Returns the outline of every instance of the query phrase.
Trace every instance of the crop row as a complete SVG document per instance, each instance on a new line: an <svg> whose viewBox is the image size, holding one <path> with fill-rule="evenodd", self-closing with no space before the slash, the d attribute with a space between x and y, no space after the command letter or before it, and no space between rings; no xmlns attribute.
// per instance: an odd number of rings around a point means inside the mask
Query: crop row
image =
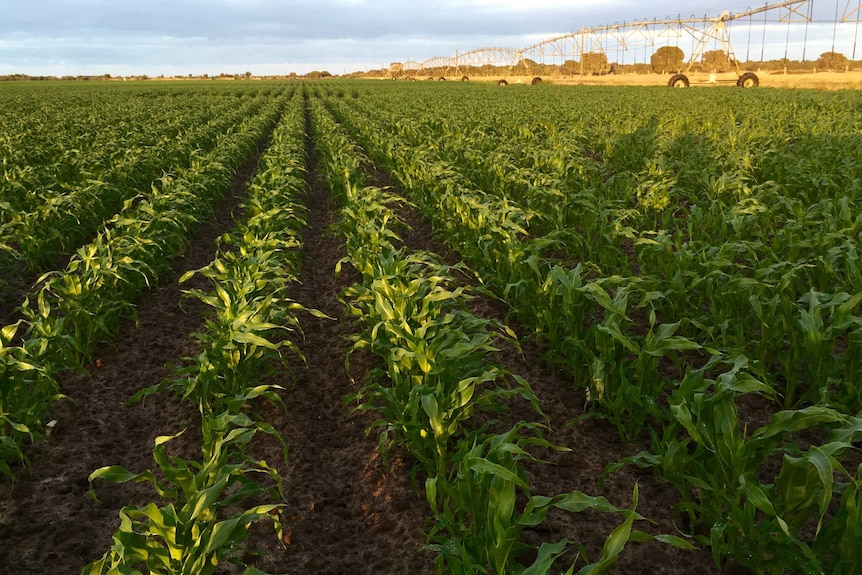
<svg viewBox="0 0 862 575"><path fill-rule="evenodd" d="M248 116L230 133L218 135L215 147L208 153L196 159L181 174L163 177L147 196L129 199L92 242L79 248L64 270L48 272L39 281L35 292L28 296L21 310L24 318L2 329L0 343L0 472L11 474L9 460L25 461L21 444L41 434L47 409L58 394L55 376L63 370L82 366L89 361L93 344L110 340L120 318L134 316L134 302L142 291L154 284L169 265L169 258L182 250L192 228L209 213L217 200L225 191L235 171L275 122L280 108L279 100L272 100L256 114Z"/></svg>
<svg viewBox="0 0 862 575"><path fill-rule="evenodd" d="M298 323L296 313L303 308L284 295L289 284L295 281L300 245L299 230L305 225L305 209L301 203L304 186L304 116L301 98L290 101L254 176L243 209L246 221L224 237L217 257L207 267L187 273L180 281L199 274L212 282L211 290L191 290L187 295L205 303L212 310L203 332L195 335L202 351L176 368L174 376L138 394L138 398L167 389L196 404L201 415L202 441L200 461L167 456L166 447L177 435L157 438L153 456L167 485L150 470L137 474L117 466L100 468L90 475L91 486L96 478L115 482L142 481L151 483L160 497L170 501L167 505L127 506L120 511L120 526L114 536L114 545L104 556L81 571L85 575L133 571L145 565L149 572L180 574L209 574L225 561L243 564L240 552L252 523L271 519L281 540L282 482L275 468L245 452L257 432L269 433L284 445L284 440L273 427L254 414L253 406L262 399L283 407L277 386L266 384L264 376L274 363L282 361L282 350L299 351L288 338ZM244 500L261 495L275 502L245 507ZM253 477L264 477L273 487L263 488ZM242 572L247 575L263 574L249 566Z"/></svg>
<svg viewBox="0 0 862 575"><path fill-rule="evenodd" d="M549 89L546 101L463 88L443 100L429 92L426 99L399 98L396 89L382 89L351 102L330 98L329 106L370 153L400 183L444 237L548 347L548 358L563 365L592 401L597 413L613 422L625 439L650 429L654 448L628 461L650 468L679 489L684 502L677 510L700 542L711 547L717 564L728 558L756 570L856 573L859 565L850 546L862 523L859 507L861 471L854 469L854 443L859 442L860 292L854 252L862 222L857 215L858 164L845 140L842 157L821 167L825 183L813 188L805 168L819 152L795 160L799 173L777 170L794 146L772 141L753 110L723 131L711 124L700 132L674 114L661 122L646 110L621 119L610 111L633 103L623 95L592 106L589 121L575 120L574 106L554 100ZM739 411L746 395L759 395L783 408L751 433L741 425ZM686 143L708 141L725 133L727 154L701 144L700 151L711 153L699 177L686 170L687 159L669 165ZM797 101L805 113L797 115L820 129L829 122L809 102ZM590 142L577 129L596 135L599 126L608 133ZM778 151L762 154L755 146L768 144ZM579 147L559 145L574 136ZM501 113L507 105L520 115ZM768 174L782 179L760 181Z"/></svg>
<svg viewBox="0 0 862 575"><path fill-rule="evenodd" d="M862 226L858 208L859 169L850 169L855 148L847 146L840 153L830 140L831 153L841 159L819 167L824 181L840 180L841 187L826 185L804 192L803 174L779 181L764 179L776 173L774 164L808 162L775 151L762 160L754 146L765 146L763 127L752 121L726 137L743 141L721 157L711 146L695 181L687 158L676 159L670 151L688 139L686 124L668 119L663 127L670 135L651 134L651 149L636 138L638 130L611 152L608 144L593 144L608 160L589 162L597 153L586 149L582 159L564 141L530 145L522 136L509 145L492 123L448 117L433 145L426 136L440 124L440 118L405 120L406 111L364 98L359 106L364 117L371 116L393 129L376 134L378 148L398 146L399 166L450 191L468 190L496 204L513 241L540 269L536 290L528 290L517 310L538 330L581 383L595 378L580 367L577 340L589 317L609 310L582 297L572 300L578 312L554 322L540 316L542 311L529 309L531 300L544 304L540 286L551 265L580 271L574 282L599 280L636 302L634 309L616 306L618 312L649 316L650 324L622 320L613 343L624 354L656 323L679 324L678 333L703 346L751 358L759 374L781 393L785 408L813 403L823 397L850 413L858 412L862 326L858 313L862 285L856 249ZM538 168L530 159L541 154L569 154L561 169ZM524 291L521 272L501 278L499 289ZM529 127L535 138L546 135L556 123L539 121ZM815 115L809 121L822 130L823 118ZM549 108L550 116L565 115L566 111ZM716 137L704 129L703 139Z"/></svg>
<svg viewBox="0 0 862 575"><path fill-rule="evenodd" d="M163 138L184 138L231 110L253 101L277 97L283 87L221 88L194 86L178 90L140 86L65 86L61 89L49 86L19 84L3 86L4 107L0 112L0 124L5 128L0 135L0 153L6 178L0 185L0 201L9 201L16 210L35 201L43 191L56 188L59 182L77 180L126 160L127 151L150 147ZM29 185L23 190L17 182L25 182Z"/></svg>
<svg viewBox="0 0 862 575"><path fill-rule="evenodd" d="M156 107L151 118L143 119L137 129L128 134L113 130L102 130L95 133L108 138L79 149L70 141L62 157L50 159L36 158L30 164L15 162L12 153L4 154L4 163L8 163L0 199L4 209L0 218L0 244L10 256L23 259L31 269L44 271L45 266L52 265L60 254L66 253L90 238L122 205L124 201L139 194L146 196L151 183L161 177L173 177L213 148L218 136L236 128L244 118L257 114L271 98L262 95L242 100L239 105L216 98L196 99L200 108L190 108L188 103L168 101L164 107ZM78 138L81 134L58 131L55 138L61 142L66 138ZM93 126L81 126L82 133L93 135ZM101 108L87 111L97 118ZM38 146L38 142L27 142L29 149ZM150 101L146 109L153 110L154 106Z"/></svg>
<svg viewBox="0 0 862 575"><path fill-rule="evenodd" d="M455 283L450 266L442 265L434 254L407 249L398 233L405 226L394 210L402 202L388 190L366 185L365 159L317 99L311 100L313 134L329 184L342 206L339 229L345 237L348 255L343 262L352 265L364 278L345 292L348 308L365 328L354 339L353 351L367 348L385 360L385 370L371 374L355 398L358 409L377 411L381 451L403 444L427 473L424 489L436 523L431 530L428 548L437 552L437 571L451 573L551 573L554 562L573 542L564 540L542 544L532 562L523 566L522 554L528 547L522 540L523 530L538 527L552 507L576 513L588 509L621 514L625 520L609 535L600 559L580 569L580 573L603 573L609 570L628 541L660 540L685 548L692 547L678 537L650 535L632 528L641 517L637 512L637 487L632 510L619 510L602 497L593 497L577 491L551 496L532 495L523 464L537 461L531 449L560 449L542 438L543 423L521 421L503 432L487 413L504 410L507 399L515 398L532 403L538 420L543 418L537 399L526 381L486 358L498 342L514 337L505 326L477 317L467 310L468 289Z"/></svg>

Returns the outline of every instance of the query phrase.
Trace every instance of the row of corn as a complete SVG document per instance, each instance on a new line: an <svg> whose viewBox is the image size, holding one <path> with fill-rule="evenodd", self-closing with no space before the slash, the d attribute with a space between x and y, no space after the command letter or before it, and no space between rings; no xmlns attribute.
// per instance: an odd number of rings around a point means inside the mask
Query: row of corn
<svg viewBox="0 0 862 575"><path fill-rule="evenodd" d="M195 98L198 108L189 108L190 102L176 102L171 98L165 98L164 106L155 107L152 102L142 103L127 97L119 100L127 107L138 104L150 112L151 118L142 118L136 128L126 122L118 122L118 126L77 126L78 132L63 132L62 122L46 132L68 146L57 156L38 159L39 163L22 164L9 149L3 156L6 176L0 189L0 252L0 259L20 258L30 269L40 271L55 263L59 256L90 240L108 219L122 207L123 201L138 193L144 193L159 176L174 177L197 157L209 152L216 143L217 136L234 128L244 118L256 115L269 99L261 94L238 105L210 95L206 98ZM102 112L111 111L107 103L86 111L94 124L104 120ZM49 145L34 135L34 141L27 144L30 148ZM79 142L81 134L89 134L93 142Z"/></svg>
<svg viewBox="0 0 862 575"><path fill-rule="evenodd" d="M697 183L672 154L675 145L662 138L654 151L671 181L674 200L659 208L637 204L645 181L657 177L653 164L638 172L636 158L613 158L623 151L593 144L608 160L576 163L591 150L555 148L579 139L576 133L548 133L557 125L551 120L535 120L533 137L552 140L542 146L530 141L523 126L507 138L493 130L493 123L459 118L441 128L435 115L405 120L414 114L364 99L355 109L392 129L371 134L377 149L397 147L400 175L417 180L430 214L472 210L480 226L446 231L499 294L505 293L521 321L534 327L539 338L549 347L549 358L565 366L580 386L590 386L593 399L605 395L632 398L619 406L606 401L603 410L612 414L624 437L640 433L652 400L667 393L668 382L650 375L650 361L629 361L643 349L669 373L681 378L687 363L703 363L716 349L731 357L743 355L751 359L751 369L780 393L785 409L824 401L851 415L862 407L862 315L862 281L855 245L862 223L855 213L852 187L835 198L824 193L804 202L792 192L799 184L755 181L757 162L751 158L735 173L703 174ZM631 135L626 145L649 154L649 147ZM421 181L436 179L443 194L431 194ZM729 155L752 154L752 150L740 144ZM558 162L548 163L542 154L555 154ZM437 137L430 143L426 134L437 129ZM724 168L731 158L712 162ZM492 205L490 216L481 212Z"/></svg>
<svg viewBox="0 0 862 575"><path fill-rule="evenodd" d="M151 192L128 200L90 243L78 248L65 269L46 273L39 280L35 291L28 295L21 309L23 319L0 330L0 472L12 476L11 462L26 463L22 445L40 435L46 423L45 417L53 401L60 397L56 377L61 371L83 366L91 360L93 345L111 339L121 319L135 317L134 301L166 271L170 257L181 252L193 227L210 213L215 203L226 189L235 171L274 123L279 110L279 99L273 99L255 114L243 118L228 132L218 135L216 146L208 153L191 157L189 166L175 175L162 177L153 186Z"/></svg>
<svg viewBox="0 0 862 575"><path fill-rule="evenodd" d="M348 254L342 263L352 265L363 279L344 293L350 313L362 323L362 332L354 338L353 352L366 348L383 358L385 370L372 372L354 398L358 408L379 413L380 447L384 452L394 445L405 446L426 471L426 496L435 518L427 547L438 553L436 562L439 573L551 573L554 563L572 542L565 539L542 544L533 558L522 564L528 546L523 542L522 533L541 524L552 507L575 512L590 509L621 514L625 521L608 536L600 559L580 569L580 573L603 573L609 570L628 541L646 541L655 537L633 529L634 522L643 518L633 509L619 510L602 497L592 497L577 491L546 497L532 494L524 467L525 461L537 462L532 450L559 449L542 438L542 423L522 421L507 429L489 415L504 410L508 400L528 401L535 407L537 420L542 418L537 399L525 380L490 362L488 356L503 339L513 344L511 331L498 323L474 316L466 307L470 291L452 278L455 270L441 263L434 254L407 249L399 235L405 224L398 218L395 206L404 202L388 190L366 185L365 159L318 99L310 101L313 137L329 184L342 207L339 228L344 236ZM685 541L668 535L654 538L682 547L690 547Z"/></svg>
<svg viewBox="0 0 862 575"><path fill-rule="evenodd" d="M304 133L305 121L301 98L291 99L255 174L243 206L246 221L222 238L218 255L207 267L185 274L181 282L197 274L212 282L211 290L192 289L186 294L207 304L210 312L203 331L195 335L201 347L198 356L185 358L172 377L139 394L138 398L160 391L172 391L198 406L201 418L202 440L200 460L166 455L171 440L183 433L157 439L153 454L163 480L150 471L135 474L119 466L104 467L92 473L89 480L150 482L160 497L169 501L166 505L124 506L112 548L99 560L83 569L82 575L143 572L194 575L213 573L220 564L230 562L242 565L242 547L254 522L273 520L277 537L282 538L280 515L283 497L281 478L275 468L245 452L257 432L269 434L284 445L282 437L255 412L261 400L283 406L276 386L265 383L265 373L283 361L282 352L300 353L289 337L298 328L297 311L305 309L285 295L288 285L295 281L301 243L298 233L305 223L305 208L301 205L305 166ZM276 502L247 506L246 499L263 497ZM262 574L254 567L244 567L244 575ZM254 478L263 478L269 486L265 487Z"/></svg>
<svg viewBox="0 0 862 575"><path fill-rule="evenodd" d="M630 275L605 275L606 262L588 244L602 241L580 235L584 227L555 229L544 235L530 235L560 213L540 213L498 188L514 188L511 171L477 187L468 165L487 175L494 167L484 159L496 149L518 148L484 135L494 130L484 122L431 113L423 123L393 103L405 101L379 95L347 105L333 101L331 105L379 163L384 164L458 251L478 269L483 281L508 302L523 321L534 325L551 352L567 358L576 382L585 388L602 415L614 423L625 438L651 427L652 449L626 461L650 468L678 488L683 501L676 509L692 534L711 549L717 565L729 559L759 572L859 573L862 568L853 544L862 532L862 468L856 469L854 452L860 440L859 391L860 295L850 260L855 252L838 249L810 264L792 260L768 265L770 275L746 279L744 258L753 242L732 238L685 261L684 226L659 231L631 227L650 210L664 210L664 206L628 207L629 221L609 209L597 214L594 201L583 204L603 233L621 238L631 235L641 269ZM839 207L856 199L817 200L811 212L844 229L832 239L857 234L855 219ZM757 394L777 407L768 423L750 432L741 422L739 406ZM564 197L581 193L575 182L594 181L582 171L572 170L557 191ZM528 140L550 136L537 119L537 130L512 131L524 150ZM740 210L756 185L739 188L739 229L754 224ZM605 174L607 191L631 181L629 174ZM690 315L674 313L672 308L688 297L696 308ZM822 276L831 278L830 293L797 286L822 284ZM628 146L647 149L646 135L634 133ZM618 166L638 166L637 154L614 159ZM830 276L806 275L809 268L829 271L828 261L835 266ZM715 194L724 201L734 184L728 181ZM774 378L777 363L787 376L782 386ZM754 339L763 354L754 353L749 340L737 346L732 341ZM463 113L465 102L448 102L448 106ZM663 211L653 224L673 222ZM561 211L578 212L561 198ZM732 150L737 160L753 150ZM796 201L800 192L796 187L786 201ZM446 137L467 140L454 146ZM556 163L551 171L570 167ZM649 253L668 254L652 260ZM710 264L715 268L697 279ZM795 389L805 383L804 396Z"/></svg>
<svg viewBox="0 0 862 575"><path fill-rule="evenodd" d="M684 317L677 334L731 354L743 353L759 366L759 374L782 394L785 408L817 402L822 397L850 414L859 411L862 374L862 275L856 246L862 225L859 213L859 151L839 138L826 138L815 148L810 140L789 150L760 124L760 118L704 128L672 114L660 124L655 117L628 118L622 133L609 130L605 121L592 141L560 121L571 113L564 108L545 118L531 117L529 123L489 122L460 114L430 146L419 134L438 125L440 116L424 111L417 120L397 125L417 148L430 147L431 156L444 160L467 183L523 210L523 229L544 241L543 259L581 262L592 279L614 276L636 306L671 324ZM756 102L777 117L788 115L805 124L805 130L824 130L835 118L810 112L823 107L831 114L846 114L847 99L835 97L823 102L798 102L789 110L787 102ZM564 345L573 325L580 330L582 322L552 322L528 312L523 319L536 325L574 371L581 351ZM624 320L617 347L623 354L645 334ZM781 134L790 141L801 139L799 129ZM384 121L390 123L408 114L394 110ZM819 179L810 180L812 165L817 165ZM797 166L797 170L780 170L781 163ZM536 103L523 102L527 115ZM582 120L578 129L596 129ZM695 109L696 117L713 113ZM590 302L580 300L580 307L592 308ZM742 97L737 106L753 105Z"/></svg>

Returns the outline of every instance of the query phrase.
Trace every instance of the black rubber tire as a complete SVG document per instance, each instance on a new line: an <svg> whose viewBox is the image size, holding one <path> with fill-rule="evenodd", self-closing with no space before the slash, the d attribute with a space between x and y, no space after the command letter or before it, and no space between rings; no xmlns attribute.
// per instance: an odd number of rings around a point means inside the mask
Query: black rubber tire
<svg viewBox="0 0 862 575"><path fill-rule="evenodd" d="M507 86L508 84L508 83L505 79L501 79L497 81L497 86Z"/></svg>
<svg viewBox="0 0 862 575"><path fill-rule="evenodd" d="M751 88L759 86L759 79L757 75L751 72L746 72L739 77L737 82L737 86L744 88Z"/></svg>
<svg viewBox="0 0 862 575"><path fill-rule="evenodd" d="M467 82L471 79L466 75L461 78L462 83L463 82Z"/></svg>
<svg viewBox="0 0 862 575"><path fill-rule="evenodd" d="M531 82L531 85L538 85L542 83L543 82L542 78L537 76L538 77L534 77Z"/></svg>
<svg viewBox="0 0 862 575"><path fill-rule="evenodd" d="M445 77L440 77L438 80L438 81L443 82L447 81Z"/></svg>
<svg viewBox="0 0 862 575"><path fill-rule="evenodd" d="M686 88L690 87L690 83L688 78L683 74L675 74L670 78L668 82L668 86L674 88Z"/></svg>

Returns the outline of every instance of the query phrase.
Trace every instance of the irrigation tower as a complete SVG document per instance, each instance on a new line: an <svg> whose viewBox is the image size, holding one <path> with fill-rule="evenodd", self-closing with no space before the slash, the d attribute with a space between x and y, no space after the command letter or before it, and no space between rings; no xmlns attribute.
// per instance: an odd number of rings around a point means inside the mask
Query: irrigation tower
<svg viewBox="0 0 862 575"><path fill-rule="evenodd" d="M456 79L467 80L472 75L496 74L502 68L512 74L535 76L534 84L551 69L564 74L614 73L614 65L621 63L647 63L658 48L671 46L689 53L667 83L673 87L689 86L689 74L697 67L703 68L708 55L721 53L736 74L736 84L743 87L758 86L759 79L753 70L744 67L758 55L763 62L767 45L780 48L780 36L784 35L784 61L788 59L793 34L795 48L802 47L802 60L806 59L809 46L809 27L832 27L832 53L839 28L853 38L851 61L856 59L860 24L862 17L862 0L835 0L834 10L823 1L807 0L793 0L768 4L736 12L726 11L714 16L695 16L622 22L580 29L574 32L553 37L519 49L495 47L482 48L456 54L450 57L438 56L420 62L410 62L410 69L403 69L409 78L427 77L434 80ZM801 43L796 39L800 33L805 34ZM736 50L744 45L742 53Z"/></svg>

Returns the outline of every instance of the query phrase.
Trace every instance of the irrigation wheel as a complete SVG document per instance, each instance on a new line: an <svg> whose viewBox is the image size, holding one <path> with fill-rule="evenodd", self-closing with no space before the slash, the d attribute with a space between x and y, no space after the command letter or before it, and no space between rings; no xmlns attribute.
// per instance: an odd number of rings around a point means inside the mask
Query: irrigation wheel
<svg viewBox="0 0 862 575"><path fill-rule="evenodd" d="M461 79L462 82L466 82L470 80L469 77L465 75Z"/></svg>
<svg viewBox="0 0 862 575"><path fill-rule="evenodd" d="M674 88L688 88L690 85L689 79L683 74L674 74L668 82L668 86Z"/></svg>
<svg viewBox="0 0 862 575"><path fill-rule="evenodd" d="M746 72L739 77L737 81L737 86L744 88L750 88L759 86L759 79L757 75L751 72Z"/></svg>
<svg viewBox="0 0 862 575"><path fill-rule="evenodd" d="M531 85L538 85L542 83L542 78L537 76L538 77L534 77L531 82Z"/></svg>
<svg viewBox="0 0 862 575"><path fill-rule="evenodd" d="M505 79L501 79L497 81L497 85L500 86L507 86L508 84L508 83Z"/></svg>

